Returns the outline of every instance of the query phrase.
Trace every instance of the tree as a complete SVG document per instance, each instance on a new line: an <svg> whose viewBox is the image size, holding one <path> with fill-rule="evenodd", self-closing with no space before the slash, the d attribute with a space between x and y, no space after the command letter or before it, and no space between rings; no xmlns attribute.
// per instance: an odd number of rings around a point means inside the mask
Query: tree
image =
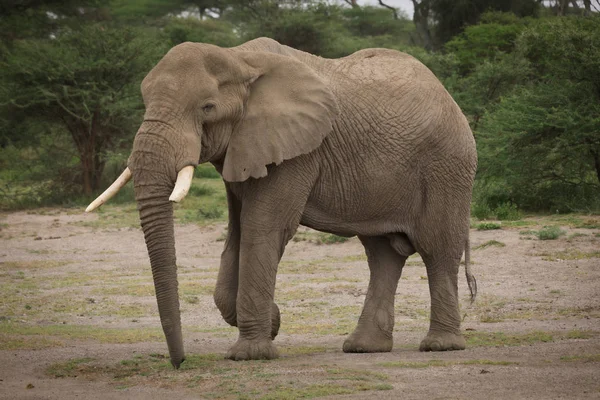
<svg viewBox="0 0 600 400"><path fill-rule="evenodd" d="M485 196L489 199L504 197L522 207L533 209L548 209L565 211L599 208L600 201L600 97L600 17L583 18L565 17L542 20L526 28L517 41L515 52L528 60L532 72L529 83L521 85L501 98L499 103L487 111L477 132L480 155L479 180L487 185Z"/></svg>
<svg viewBox="0 0 600 400"><path fill-rule="evenodd" d="M102 20L108 16L105 9L109 0L29 0L25 1L6 1L0 2L0 37L5 44L17 39L34 38L47 38L50 34L55 33L58 29L80 23L81 19L92 20Z"/></svg>
<svg viewBox="0 0 600 400"><path fill-rule="evenodd" d="M100 182L108 151L118 146L121 140L131 138L140 120L142 107L139 91L139 83L143 77L166 51L165 46L148 34L130 29L117 29L99 24L91 24L76 30L65 30L54 39L35 39L19 41L5 55L1 66L2 72L3 89L0 95L4 119L2 126L5 142L18 143L22 136L32 142L49 131L40 127L60 127L68 134L76 148L80 167L80 181L83 193L88 196L100 188ZM36 125L27 124L21 128L17 116L30 121L37 121ZM38 139L36 144L44 143ZM32 126L37 129L28 130Z"/></svg>

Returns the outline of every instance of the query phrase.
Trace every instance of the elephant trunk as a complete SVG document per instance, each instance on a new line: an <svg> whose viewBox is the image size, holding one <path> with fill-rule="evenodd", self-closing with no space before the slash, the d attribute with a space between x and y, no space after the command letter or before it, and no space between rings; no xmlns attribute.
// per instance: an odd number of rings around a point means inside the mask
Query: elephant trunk
<svg viewBox="0 0 600 400"><path fill-rule="evenodd" d="M173 213L173 208L169 198L172 192L177 173L175 164L169 161L168 155L172 148L167 141L159 136L145 133L137 133L132 154L129 160L129 166L133 174L135 195L151 265L160 319L166 339L172 365L178 369L184 358L184 353L181 326L174 234Z"/></svg>

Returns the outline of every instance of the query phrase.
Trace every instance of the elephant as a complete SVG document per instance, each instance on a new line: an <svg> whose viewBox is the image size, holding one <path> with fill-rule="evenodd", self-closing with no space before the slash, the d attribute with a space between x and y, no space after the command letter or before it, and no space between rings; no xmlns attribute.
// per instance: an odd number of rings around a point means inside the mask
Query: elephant
<svg viewBox="0 0 600 400"><path fill-rule="evenodd" d="M280 313L274 299L277 268L287 244L300 225L346 237L357 236L365 249L370 275L364 306L356 327L343 343L343 352L390 352L393 346L394 298L405 261L411 254L420 253L426 267L431 300L429 330L420 344L420 351L464 350L466 344L460 329L458 274L460 262L465 253L466 275L472 300L476 294L476 282L468 264L470 204L477 161L476 146L468 121L445 88L428 68L408 54L388 49L364 49L339 59L325 59L281 44L269 38L258 38L232 48L188 42L173 47L144 78L140 87L146 110L124 172L111 187L88 207L88 212L105 202L132 177L141 224L149 256L160 317L172 365L177 369L185 359L179 306L172 203L183 199L190 187L195 166L210 161L224 180L228 205L228 228L213 298L225 321L239 330L239 336L225 357L235 360L275 359L279 356L273 341L280 327Z"/></svg>

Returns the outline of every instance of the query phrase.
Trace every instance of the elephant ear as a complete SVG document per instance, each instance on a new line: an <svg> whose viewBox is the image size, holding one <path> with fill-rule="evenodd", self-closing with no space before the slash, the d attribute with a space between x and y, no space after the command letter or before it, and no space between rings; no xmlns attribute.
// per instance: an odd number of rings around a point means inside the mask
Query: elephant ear
<svg viewBox="0 0 600 400"><path fill-rule="evenodd" d="M267 165L284 161L312 151L320 145L325 137L332 129L333 122L338 113L338 109L334 96L323 80L309 67L295 59L281 55L263 52L239 52L239 57L248 68L250 79L249 94L244 110L244 115L232 134L225 157L222 174L224 179L231 182L240 182L250 178L260 178L267 175Z"/></svg>

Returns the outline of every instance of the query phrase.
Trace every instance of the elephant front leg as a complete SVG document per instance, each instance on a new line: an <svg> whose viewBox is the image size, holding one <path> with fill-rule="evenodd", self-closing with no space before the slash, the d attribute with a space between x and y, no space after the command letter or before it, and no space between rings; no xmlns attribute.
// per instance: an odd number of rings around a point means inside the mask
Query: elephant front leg
<svg viewBox="0 0 600 400"><path fill-rule="evenodd" d="M272 341L279 326L279 311L273 300L275 287L277 267L288 237L286 231L254 232L249 229L245 229L242 234L240 245L239 281L236 305L237 321L239 332L238 340L227 353L227 358L237 360L273 359L278 357L278 353Z"/></svg>
<svg viewBox="0 0 600 400"><path fill-rule="evenodd" d="M222 316L227 323L232 326L238 326L237 317L237 298L238 294L240 243L241 236L240 225L240 218L241 204L227 188L227 192L229 211L229 221L227 235L223 252L222 251L220 267L214 294L214 301ZM280 315L279 310L276 304L272 302L272 313L271 338L273 339L277 336L280 325Z"/></svg>
<svg viewBox="0 0 600 400"><path fill-rule="evenodd" d="M393 345L394 305L395 292L405 261L407 257L399 254L393 249L388 238L384 237L359 237L366 250L370 272L370 280L364 307L355 330L345 341L343 345L343 351L360 353L373 352L390 352Z"/></svg>

